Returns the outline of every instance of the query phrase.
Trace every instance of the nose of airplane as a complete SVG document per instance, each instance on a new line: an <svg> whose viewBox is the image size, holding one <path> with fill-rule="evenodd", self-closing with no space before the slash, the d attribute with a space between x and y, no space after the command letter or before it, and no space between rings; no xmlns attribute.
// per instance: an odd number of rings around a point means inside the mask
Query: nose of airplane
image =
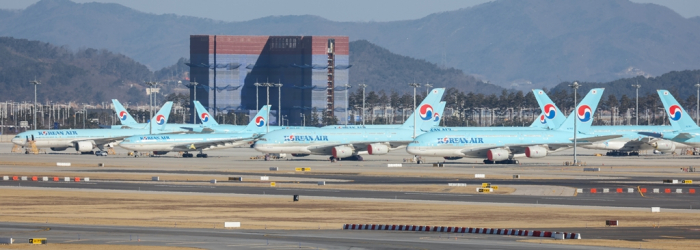
<svg viewBox="0 0 700 250"><path fill-rule="evenodd" d="M10 141L14 144L22 146L24 145L24 140L23 140L20 138L14 138Z"/></svg>

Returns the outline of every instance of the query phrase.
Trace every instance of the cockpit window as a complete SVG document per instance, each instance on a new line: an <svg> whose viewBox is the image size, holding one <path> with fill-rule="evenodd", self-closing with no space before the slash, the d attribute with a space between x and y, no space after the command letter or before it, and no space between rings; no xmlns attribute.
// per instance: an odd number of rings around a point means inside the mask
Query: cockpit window
<svg viewBox="0 0 700 250"><path fill-rule="evenodd" d="M20 136L18 135L14 137L15 139L20 138Z"/></svg>

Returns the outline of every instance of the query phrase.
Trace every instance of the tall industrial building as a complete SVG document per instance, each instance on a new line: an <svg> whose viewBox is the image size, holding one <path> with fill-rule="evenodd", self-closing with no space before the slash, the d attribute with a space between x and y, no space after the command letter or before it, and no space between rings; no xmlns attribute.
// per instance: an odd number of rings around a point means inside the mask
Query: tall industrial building
<svg viewBox="0 0 700 250"><path fill-rule="evenodd" d="M196 89L196 98L213 113L222 112L232 112L253 114L261 107L266 104L267 94L265 87L257 87L257 96L255 83L281 83L281 117L289 121L289 125L300 125L302 121L301 114L305 114L307 125L314 109L318 117L335 116L342 125L347 118L347 102L346 95L349 73L349 38L345 36L242 36L190 35L190 81L199 83ZM278 96L278 87L270 87L269 92L269 101L272 106L271 124L277 124ZM194 89L190 90L190 97L194 97Z"/></svg>

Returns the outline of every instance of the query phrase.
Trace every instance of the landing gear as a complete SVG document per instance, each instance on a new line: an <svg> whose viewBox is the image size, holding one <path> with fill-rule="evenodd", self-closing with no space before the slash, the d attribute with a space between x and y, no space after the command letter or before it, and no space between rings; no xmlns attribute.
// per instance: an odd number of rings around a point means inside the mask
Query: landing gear
<svg viewBox="0 0 700 250"><path fill-rule="evenodd" d="M193 157L193 154L191 154L186 152L181 156L184 158L189 158Z"/></svg>
<svg viewBox="0 0 700 250"><path fill-rule="evenodd" d="M208 156L209 155L205 154L200 153L196 155L196 157L201 158L207 158Z"/></svg>
<svg viewBox="0 0 700 250"><path fill-rule="evenodd" d="M519 161L517 160L512 159L509 159L505 160L499 161L483 160L484 164L519 164Z"/></svg>
<svg viewBox="0 0 700 250"><path fill-rule="evenodd" d="M333 156L330 156L329 159L331 163L335 162L336 160L337 159Z"/></svg>
<svg viewBox="0 0 700 250"><path fill-rule="evenodd" d="M606 156L639 156L639 152L637 151L630 152L616 151L610 151L606 153Z"/></svg>

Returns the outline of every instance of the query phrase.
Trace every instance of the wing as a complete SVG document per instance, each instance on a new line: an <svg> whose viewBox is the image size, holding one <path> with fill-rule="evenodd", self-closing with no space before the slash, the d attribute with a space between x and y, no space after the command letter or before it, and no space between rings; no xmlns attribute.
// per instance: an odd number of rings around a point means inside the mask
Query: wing
<svg viewBox="0 0 700 250"><path fill-rule="evenodd" d="M361 142L341 143L343 144L338 143L318 145L309 147L308 146L308 150L317 154L331 154L331 152L334 147L342 146L353 147L354 151L358 153L367 151L368 146L371 144L381 144L386 145L391 149L389 150L394 150L406 147L411 141L392 141L390 142Z"/></svg>
<svg viewBox="0 0 700 250"><path fill-rule="evenodd" d="M193 143L185 143L174 145L173 151L186 151L203 150L217 147L234 146L238 145L242 143L256 139L256 135L252 137L233 138L217 140L206 141Z"/></svg>
<svg viewBox="0 0 700 250"><path fill-rule="evenodd" d="M608 140L622 137L622 135L608 135L606 136L597 136L591 137L577 138L576 141L577 143L584 142L595 142ZM573 141L573 137L569 140Z"/></svg>

